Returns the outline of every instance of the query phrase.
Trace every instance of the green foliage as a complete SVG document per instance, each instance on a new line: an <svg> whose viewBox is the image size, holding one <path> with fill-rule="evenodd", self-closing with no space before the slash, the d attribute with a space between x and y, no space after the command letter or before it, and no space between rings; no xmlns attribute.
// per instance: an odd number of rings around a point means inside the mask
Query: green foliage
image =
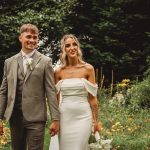
<svg viewBox="0 0 150 150"><path fill-rule="evenodd" d="M134 110L141 108L150 108L150 74L148 77L141 82L136 83L138 84L133 85L131 89L129 89L127 93L129 100L128 100L131 106L131 108L132 106Z"/></svg>
<svg viewBox="0 0 150 150"><path fill-rule="evenodd" d="M45 133L44 146L44 150L48 150L49 149L50 139L49 128L50 122L48 121L47 125L46 123Z"/></svg>
<svg viewBox="0 0 150 150"><path fill-rule="evenodd" d="M84 1L82 0L78 0L78 4L75 9L75 14L70 17L67 24L73 24L72 32L79 36L82 43L82 47L86 61L90 62L97 68L103 67L106 71L113 68L117 70L117 76L123 75L140 74L146 69L146 57L150 54L149 45L149 29L148 25L149 23L148 19L149 13L148 7L150 4L148 0L137 1L133 0L125 0L127 1L117 0L113 1L107 0L95 1L88 0ZM124 71L128 69L128 72Z"/></svg>
<svg viewBox="0 0 150 150"><path fill-rule="evenodd" d="M26 0L2 0L0 7L0 36L1 42L0 55L0 59L4 60L6 58L20 51L20 44L18 40L18 31L20 26L24 23L32 23L37 25L40 30L40 41L39 51L53 58L54 63L58 61L60 51L59 42L62 36L67 33L72 33L79 37L83 51L85 60L94 65L95 68L103 67L106 74L106 78L110 78L109 74L111 69L115 69L116 77L118 81L121 76L129 76L142 75L147 68L146 58L150 55L150 44L149 19L150 15L149 10L150 3L149 0L142 0L138 1L132 0L117 0L113 1L107 0L96 1L86 0L38 0L34 1Z"/></svg>
<svg viewBox="0 0 150 150"><path fill-rule="evenodd" d="M150 136L149 138L150 132L150 125L149 118L150 110L142 109L140 107L138 112L135 112L131 111L130 107L125 107L110 105L109 100L110 99L100 99L100 108L99 115L100 113L99 120L101 121L102 125L102 133L101 133L105 138L106 139L113 139L112 144L114 149L121 150L144 150L150 148Z"/></svg>
<svg viewBox="0 0 150 150"><path fill-rule="evenodd" d="M148 69L144 72L144 76L146 76L146 78L149 74L150 76L150 56L147 57Z"/></svg>
<svg viewBox="0 0 150 150"><path fill-rule="evenodd" d="M40 30L40 40L42 41L42 45L40 45L39 50L44 52L42 53L49 53L54 56L54 61L58 60L58 56L59 50L57 42L60 38L66 31L70 30L70 26L65 27L64 21L68 15L72 14L72 9L76 4L76 0L59 1L49 0L42 1L40 0L35 1L37 2L32 2L28 0L19 1L15 0L13 2L15 3L12 3L12 1L7 0L2 3L0 8L2 12L0 19L0 28L1 42L0 57L3 58L9 57L11 55L20 51L20 44L18 40L19 30L20 26L25 23L32 23L38 26ZM54 48L55 45L55 50Z"/></svg>
<svg viewBox="0 0 150 150"><path fill-rule="evenodd" d="M124 73L123 70L128 70L128 74L142 74L146 69L146 59L150 54L149 12L149 8L150 4L148 0L134 1L136 0L117 0L113 1L107 0L96 1L86 0L38 0L34 1L26 0L2 0L0 8L1 13L0 22L0 37L1 41L0 58L3 59L12 55L20 50L20 44L18 40L18 28L24 23L32 23L37 25L40 29L40 37L41 43L39 49L43 53L52 57L55 63L58 59L58 55L60 52L59 43L61 36L67 33L72 33L79 37L84 54L85 60L93 64L97 68L103 67L108 72L107 70L114 68L118 70L118 76Z"/></svg>

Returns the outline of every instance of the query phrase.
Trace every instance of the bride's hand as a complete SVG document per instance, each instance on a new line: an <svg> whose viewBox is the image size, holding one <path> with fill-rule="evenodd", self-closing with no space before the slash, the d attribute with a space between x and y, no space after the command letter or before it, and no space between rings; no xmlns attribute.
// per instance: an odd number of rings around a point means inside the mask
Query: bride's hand
<svg viewBox="0 0 150 150"><path fill-rule="evenodd" d="M49 134L52 136L56 135L59 131L60 125L60 124L58 120L56 120L52 122L49 128Z"/></svg>
<svg viewBox="0 0 150 150"><path fill-rule="evenodd" d="M94 134L96 131L100 133L102 129L101 124L99 122L95 122L94 125Z"/></svg>

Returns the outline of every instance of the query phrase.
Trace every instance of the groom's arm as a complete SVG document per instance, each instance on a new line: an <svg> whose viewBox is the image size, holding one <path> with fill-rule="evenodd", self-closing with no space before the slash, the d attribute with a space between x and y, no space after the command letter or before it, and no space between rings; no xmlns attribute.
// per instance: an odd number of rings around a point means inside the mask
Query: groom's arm
<svg viewBox="0 0 150 150"><path fill-rule="evenodd" d="M46 65L45 72L45 87L47 100L49 107L52 120L52 122L49 128L49 134L50 132L51 136L53 136L59 132L60 125L59 122L60 118L60 114L58 109L58 105L56 93L56 89L54 79L54 69L53 71L51 60L49 60Z"/></svg>
<svg viewBox="0 0 150 150"><path fill-rule="evenodd" d="M60 118L59 110L58 109L58 105L56 93L56 89L54 79L54 70L53 70L51 61L49 58L49 62L48 60L45 68L45 87L47 100L50 111L52 121L55 120L59 120Z"/></svg>
<svg viewBox="0 0 150 150"><path fill-rule="evenodd" d="M2 83L0 89L0 135L4 134L3 133L3 122L2 121L6 107L7 103L7 93L8 87L6 73L6 61L4 64L4 70Z"/></svg>
<svg viewBox="0 0 150 150"><path fill-rule="evenodd" d="M7 78L6 71L7 73L6 69L7 71L6 65L6 61L4 64L4 70L2 82L0 89L0 119L3 119L4 113L6 108L7 102L7 93L8 89Z"/></svg>

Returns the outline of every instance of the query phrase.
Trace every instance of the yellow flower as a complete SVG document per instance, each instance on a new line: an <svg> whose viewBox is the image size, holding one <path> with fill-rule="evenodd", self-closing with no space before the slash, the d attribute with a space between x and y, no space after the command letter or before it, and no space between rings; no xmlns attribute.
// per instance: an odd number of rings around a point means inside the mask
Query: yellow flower
<svg viewBox="0 0 150 150"><path fill-rule="evenodd" d="M115 132L117 130L111 129L112 132Z"/></svg>
<svg viewBox="0 0 150 150"><path fill-rule="evenodd" d="M1 139L0 143L3 145L7 144L6 140L5 142L4 139Z"/></svg>
<svg viewBox="0 0 150 150"><path fill-rule="evenodd" d="M132 121L132 118L130 116L127 121L130 122Z"/></svg>
<svg viewBox="0 0 150 150"><path fill-rule="evenodd" d="M116 126L121 124L119 123L121 122L116 122L115 126L116 124Z"/></svg>
<svg viewBox="0 0 150 150"><path fill-rule="evenodd" d="M122 83L129 83L130 81L130 79L124 79L123 78Z"/></svg>
<svg viewBox="0 0 150 150"><path fill-rule="evenodd" d="M133 129L129 128L128 127L128 131L131 131Z"/></svg>
<svg viewBox="0 0 150 150"><path fill-rule="evenodd" d="M121 83L117 85L120 87L126 87L128 85L125 83Z"/></svg>
<svg viewBox="0 0 150 150"><path fill-rule="evenodd" d="M3 134L0 138L0 149L1 147L2 146L3 146L7 144L10 140L10 131L8 127L5 127L5 124L3 122L4 128L3 127L4 133Z"/></svg>
<svg viewBox="0 0 150 150"><path fill-rule="evenodd" d="M121 84L116 84L119 86L121 86Z"/></svg>
<svg viewBox="0 0 150 150"><path fill-rule="evenodd" d="M112 135L112 133L108 130L106 130L106 134L108 135Z"/></svg>
<svg viewBox="0 0 150 150"><path fill-rule="evenodd" d="M122 87L126 87L128 85L126 83L122 83L121 85Z"/></svg>

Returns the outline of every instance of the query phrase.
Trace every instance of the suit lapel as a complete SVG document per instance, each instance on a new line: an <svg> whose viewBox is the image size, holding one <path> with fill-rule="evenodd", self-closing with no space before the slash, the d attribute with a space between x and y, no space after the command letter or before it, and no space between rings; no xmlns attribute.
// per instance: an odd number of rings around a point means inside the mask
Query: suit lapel
<svg viewBox="0 0 150 150"><path fill-rule="evenodd" d="M31 65L32 67L32 71L29 66L28 68L27 71L25 78L25 82L24 80L25 83L26 81L30 75L34 70L36 65L37 65L41 58L41 54L36 51L33 57L33 61Z"/></svg>

